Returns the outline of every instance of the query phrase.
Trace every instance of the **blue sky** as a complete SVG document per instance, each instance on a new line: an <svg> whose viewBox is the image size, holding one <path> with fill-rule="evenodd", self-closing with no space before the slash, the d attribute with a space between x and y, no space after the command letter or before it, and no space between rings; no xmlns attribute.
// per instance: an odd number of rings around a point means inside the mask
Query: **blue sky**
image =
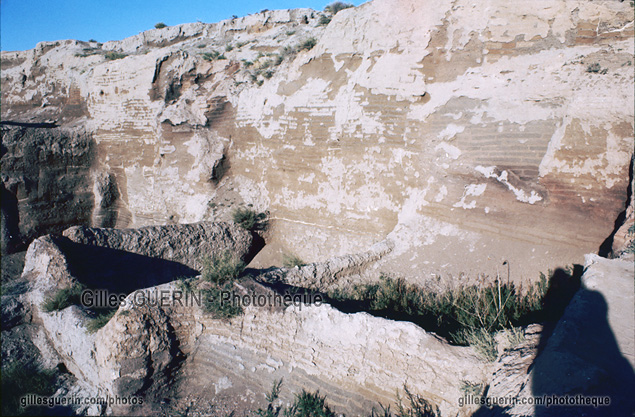
<svg viewBox="0 0 635 417"><path fill-rule="evenodd" d="M281 9L307 7L320 11L333 0L274 0L264 1L242 0L176 0L170 1L150 0L0 0L0 39L1 49L6 51L32 49L39 41L51 41L64 39L95 40L102 42L122 39L152 28L160 21L170 25L200 21L210 23L229 18L233 15L242 16L266 9ZM357 0L347 2L358 5L365 1Z"/></svg>

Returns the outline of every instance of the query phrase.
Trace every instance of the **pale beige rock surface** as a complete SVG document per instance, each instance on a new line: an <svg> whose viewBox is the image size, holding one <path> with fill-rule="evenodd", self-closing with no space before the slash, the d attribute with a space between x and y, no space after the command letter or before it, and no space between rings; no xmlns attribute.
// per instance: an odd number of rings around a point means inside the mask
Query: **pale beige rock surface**
<svg viewBox="0 0 635 417"><path fill-rule="evenodd" d="M227 219L231 208L241 203L272 214L270 243L253 264L266 267L280 262L281 253L292 251L309 263L365 250L388 237L397 244L375 272L395 272L420 283L432 275L500 273L502 261L509 261L512 280L536 279L540 271L579 262L584 253L594 252L613 229L613 222L625 205L629 162L633 153L633 16L628 2L542 1L539 7L524 1L374 1L338 13L327 27L316 25L321 13L304 10L267 12L213 24L189 24L145 32L129 39L101 44L72 41L40 44L32 51L2 53L3 120L50 121L87 128L93 135L99 154L95 178L110 176L120 198L114 206L117 227ZM312 37L318 41L313 49L286 56L277 66L277 54ZM204 61L201 53L222 52L227 60ZM109 50L128 54L126 58L108 61L102 55Z"/></svg>
<svg viewBox="0 0 635 417"><path fill-rule="evenodd" d="M444 414L468 415L474 408L458 408L462 380L483 381L488 377L489 364L481 362L470 347L449 346L446 342L411 323L396 322L362 313L345 314L327 305L256 306L244 305L244 314L230 320L214 319L196 303L182 304L172 301L171 294L182 289L174 282L147 288L142 293L156 301L160 293L168 294L166 304L140 303L140 292L131 293L112 319L93 335L87 331L88 313L76 305L57 312L45 313L41 306L47 295L77 281L71 272L78 268L64 252L63 239L46 236L33 241L27 253L24 273L33 287L27 296L37 322L41 324L45 338L40 344L52 347L53 354L91 391L101 395L142 396L147 400L144 408L114 407L111 411L118 413L152 413L165 408L160 401L170 397L174 408L187 406L185 399L193 398L202 403L230 398L242 409L253 409L263 405L263 393L269 390L274 380L284 378L283 401L291 402L294 393L304 388L326 393L333 407L350 415L364 414L380 403L394 405L405 384L414 392L439 406ZM236 287L237 293L273 296L273 291L242 280ZM315 270L325 270L344 261L336 260L330 264L314 265ZM91 230L93 236L106 236L110 231ZM78 235L79 229L68 230L68 236Z"/></svg>

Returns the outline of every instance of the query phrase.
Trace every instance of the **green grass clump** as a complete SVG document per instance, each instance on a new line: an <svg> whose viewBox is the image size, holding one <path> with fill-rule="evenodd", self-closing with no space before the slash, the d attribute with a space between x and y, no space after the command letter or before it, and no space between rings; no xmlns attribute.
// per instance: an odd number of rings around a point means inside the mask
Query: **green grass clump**
<svg viewBox="0 0 635 417"><path fill-rule="evenodd" d="M211 51L213 52L203 53L202 55L203 59L207 61L222 60L226 59L225 55L217 51Z"/></svg>
<svg viewBox="0 0 635 417"><path fill-rule="evenodd" d="M335 417L336 415L329 407L326 401L326 396L320 395L318 391L314 392L310 392L303 389L300 393L296 394L294 402L290 408L285 411L285 416L292 417Z"/></svg>
<svg viewBox="0 0 635 417"><path fill-rule="evenodd" d="M491 362L495 361L498 355L497 344L493 333L488 331L483 328L475 328L473 329L465 329L455 334L453 338L458 343L474 347L479 357L486 362Z"/></svg>
<svg viewBox="0 0 635 417"><path fill-rule="evenodd" d="M460 389L464 396L479 396L483 391L483 384L479 383L475 383L468 381L464 380L461 382L461 386Z"/></svg>
<svg viewBox="0 0 635 417"><path fill-rule="evenodd" d="M243 311L242 307L233 303L231 299L227 301L222 298L223 293L229 293L233 292L234 286L234 282L226 282L225 284L219 285L212 285L211 288L203 290L203 304L204 310L215 318L220 319L229 319L233 317L241 315Z"/></svg>
<svg viewBox="0 0 635 417"><path fill-rule="evenodd" d="M167 25L165 23L161 22L157 23L156 23L154 27L157 29L161 29L167 27Z"/></svg>
<svg viewBox="0 0 635 417"><path fill-rule="evenodd" d="M274 381L271 391L265 395L267 402L267 407L258 409L255 414L261 417L334 417L337 415L346 416L343 414L336 414L329 406L324 395L320 395L319 390L315 392L311 392L304 389L300 392L296 394L292 405L288 407L284 407L281 405L274 405L278 400L282 383L282 379ZM398 399L398 409L395 414L391 413L390 406L386 407L380 404L381 411L377 412L374 407L371 411L370 417L440 417L439 407L435 406L421 396L411 393L407 386L403 386L405 391L408 404L404 405L400 396Z"/></svg>
<svg viewBox="0 0 635 417"><path fill-rule="evenodd" d="M233 221L241 227L249 231L262 230L266 227L266 213L258 213L252 209L246 208L236 208L232 213L232 217Z"/></svg>
<svg viewBox="0 0 635 417"><path fill-rule="evenodd" d="M89 320L86 326L87 331L91 334L94 333L106 325L110 320L116 314L117 310L106 311L99 314Z"/></svg>
<svg viewBox="0 0 635 417"><path fill-rule="evenodd" d="M228 282L232 282L236 280L244 270L245 266L244 262L232 255L228 250L219 255L214 255L203 260L202 279L213 284L222 285Z"/></svg>
<svg viewBox="0 0 635 417"><path fill-rule="evenodd" d="M319 26L327 26L331 21L331 17L325 15L321 15L319 20L318 23Z"/></svg>
<svg viewBox="0 0 635 417"><path fill-rule="evenodd" d="M290 268L301 267L307 264L300 258L294 254L286 254L286 253L282 255L283 261L283 266L286 268Z"/></svg>
<svg viewBox="0 0 635 417"><path fill-rule="evenodd" d="M313 392L309 392L304 389L299 393L296 394L293 404L287 408L280 406L275 406L274 403L279 398L279 394L282 383L282 379L274 381L271 392L266 394L268 404L266 409L259 408L255 413L261 417L277 417L281 416L288 417L335 417L336 415L330 408L326 401L326 396L320 395L319 391Z"/></svg>
<svg viewBox="0 0 635 417"><path fill-rule="evenodd" d="M107 60L115 60L124 58L128 55L127 54L126 54L112 51L108 52L104 55Z"/></svg>
<svg viewBox="0 0 635 417"><path fill-rule="evenodd" d="M54 394L56 390L56 380L54 371L47 370L43 370L34 365L25 365L15 362L2 370L1 386L2 400L1 404L2 415L7 416L38 415L44 415L43 413L50 410L45 407L37 407L21 408L20 398L28 394L35 394L43 396L50 396Z"/></svg>
<svg viewBox="0 0 635 417"><path fill-rule="evenodd" d="M606 74L608 71L607 67L603 69L600 64L596 62L596 63L589 64L586 69L586 72L591 73Z"/></svg>
<svg viewBox="0 0 635 417"><path fill-rule="evenodd" d="M314 38L310 38L308 39L307 39L297 47L299 51L306 50L310 50L317 44L317 40Z"/></svg>
<svg viewBox="0 0 635 417"><path fill-rule="evenodd" d="M542 273L540 281L530 286L524 291L513 283L497 283L486 287L473 285L460 287L441 292L432 292L408 283L403 279L383 276L378 283L355 286L352 290L333 292L328 295L336 302L354 302L367 311L374 311L383 316L395 319L412 321L429 331L433 331L447 338L453 343L468 344L478 340L485 350L491 348L482 331L491 334L501 330L540 321L543 316L542 301L547 289L547 279Z"/></svg>
<svg viewBox="0 0 635 417"><path fill-rule="evenodd" d="M214 255L208 258L203 261L202 280L208 283L209 287L203 290L204 310L212 315L216 318L225 319L231 318L240 315L243 311L241 305L235 305L231 299L228 301L222 298L223 293L229 293L233 292L235 280L241 275L244 270L245 266L244 262L237 258L227 251L219 255ZM194 284L188 283L189 287Z"/></svg>
<svg viewBox="0 0 635 417"><path fill-rule="evenodd" d="M72 305L81 305L81 295L84 289L80 284L75 284L73 286L57 290L54 294L45 300L41 306L44 311L49 313L55 311L60 311Z"/></svg>

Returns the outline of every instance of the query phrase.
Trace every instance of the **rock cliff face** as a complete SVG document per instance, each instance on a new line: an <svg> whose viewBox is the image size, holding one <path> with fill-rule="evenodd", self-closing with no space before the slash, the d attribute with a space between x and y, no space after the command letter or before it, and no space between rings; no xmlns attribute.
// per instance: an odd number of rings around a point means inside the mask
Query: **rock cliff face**
<svg viewBox="0 0 635 417"><path fill-rule="evenodd" d="M611 396L611 406L593 410L603 416L625 415L634 409L630 389L635 383L635 351L633 301L633 256L610 260L589 254L581 284L559 322L528 326L517 335L498 333L498 356L492 364L479 359L476 348L448 345L444 340L411 323L389 320L364 313L346 314L317 301L307 305L299 299L288 307L275 302L276 293L246 277L234 286L235 294L255 301L260 296L266 302L242 301L243 314L230 320L216 319L191 298L180 296L178 303L172 295L186 291L171 277L163 278L150 268L141 267L154 282L146 281L138 270L125 280L134 286L109 289L129 293L110 321L94 334L86 330L89 316L85 309L74 305L57 312L43 312L42 305L46 295L79 281L91 287L82 274L77 262L98 262L86 249L81 259L65 240L73 239L78 245L119 251L99 254L106 257L106 265L94 273L117 272L116 257L141 252L163 267L166 260L195 265L196 253L185 254L184 250L196 246L210 253L220 253L226 247L247 258L252 251L248 234L225 224L201 224L122 230L69 228L63 237L44 236L33 241L27 253L23 277L30 282L30 290L24 298L43 331L39 345L46 345L50 362L63 363L79 380L85 395L141 396L145 405L87 410L91 414L104 412L130 415L217 414L225 410L252 410L263 405L264 395L276 380L284 380L281 402L290 402L301 389L318 390L327 396L332 407L349 415L366 415L373 406L396 404L404 386L441 408L441 415L500 415L527 416L576 415L588 411L588 407L538 407L531 403L502 404L496 401L556 395ZM299 268L268 270L256 278L261 281L273 281L283 276L289 284L326 289L334 282L353 278L387 248L381 245L362 255L341 257ZM482 407L468 400L469 394L492 401L494 408ZM214 233L231 239L208 239ZM162 250L166 241L173 250L169 253ZM114 281L100 280L105 289Z"/></svg>
<svg viewBox="0 0 635 417"><path fill-rule="evenodd" d="M475 407L457 408L463 381L483 382L488 378L489 364L479 361L471 347L451 346L413 324L373 317L365 313L345 314L328 305L295 303L287 307L270 303L263 305L244 304L244 314L230 320L215 319L194 302L176 303L168 296L165 303L139 302L140 290L150 298L162 293L173 295L179 288L175 281L148 286L146 280L129 278L137 287L127 289L126 303L103 328L94 333L87 331L88 313L79 306L71 306L61 311L45 312L41 307L46 295L79 281L87 284L77 272L77 257L71 256L64 239L47 236L34 240L27 253L24 274L33 289L27 294L36 322L40 323L56 357L95 395L143 396L145 407L113 407L106 412L156 414L160 410L167 412L164 403L167 398L175 411L210 413L209 403L251 409L264 403L262 393L269 391L275 379L284 379L283 401L291 401L294 394L304 388L328 393L330 405L351 415L363 415L380 403L394 405L404 385L438 405L444 414L468 415ZM226 247L246 256L250 252L244 236L223 224L149 228L136 231L83 230L69 229L64 234L76 241L87 241L86 246L121 247L117 242L121 236L160 235L174 247L174 254L161 253L161 239L137 247L167 259L190 263L195 257L183 256L179 250L192 246L184 244L179 232L196 237L184 242L206 244L209 232L195 234L192 230L222 230L238 243ZM274 292L249 280L244 280L236 287L248 294L273 297ZM213 240L216 244L208 253L220 253L222 240ZM314 265L319 270L329 269L324 265ZM117 263L108 258L111 268Z"/></svg>
<svg viewBox="0 0 635 417"><path fill-rule="evenodd" d="M628 2L542 1L539 6L525 1L375 1L339 12L327 26L317 25L321 14L310 10L271 11L212 24L188 24L145 32L128 39L100 44L77 41L43 42L31 51L2 53L3 121L52 123L87 132L86 155L64 178L80 175L72 193L50 213L53 220L37 230L56 231L57 225L74 223L122 227L226 219L231 207L250 204L258 210L270 210L272 226L266 249L254 260L254 265L278 264L282 252L294 252L306 261L321 261L337 255L364 251L387 238L395 248L375 267L374 274L390 271L420 282L433 274L483 273L495 275L506 259L512 279L534 279L540 271L577 262L584 253L596 251L613 230L615 217L624 209L633 149L633 14ZM3 135L3 192L18 199L19 228L29 238L29 211L48 188L42 185L61 173L39 171L19 179L4 171L5 159L27 161L17 150L4 144L26 135L4 126ZM73 222L62 214L70 204L78 214ZM315 38L315 47L296 48ZM34 174L41 180L33 187Z"/></svg>

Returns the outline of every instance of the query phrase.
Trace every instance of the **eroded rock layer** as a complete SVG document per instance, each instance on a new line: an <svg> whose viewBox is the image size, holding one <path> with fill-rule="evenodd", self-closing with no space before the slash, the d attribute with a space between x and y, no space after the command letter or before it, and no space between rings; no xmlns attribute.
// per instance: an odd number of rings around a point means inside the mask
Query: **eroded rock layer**
<svg viewBox="0 0 635 417"><path fill-rule="evenodd" d="M266 266L279 263L281 252L294 252L308 262L365 250L388 237L396 244L375 271L401 274L420 281L434 274L499 274L507 260L512 279L534 279L540 271L580 261L582 254L595 251L613 230L615 218L625 207L629 163L633 153L633 14L629 2L541 1L539 6L527 1L374 1L338 13L326 27L317 25L321 14L310 10L272 11L212 24L190 24L149 31L125 40L101 44L72 41L39 44L33 51L2 53L3 120L82 126L91 133L96 145L96 176L118 201L101 212L114 226L136 226L226 218L232 207L242 203L272 214L270 243L254 263ZM94 217L85 217L85 223L97 225Z"/></svg>

